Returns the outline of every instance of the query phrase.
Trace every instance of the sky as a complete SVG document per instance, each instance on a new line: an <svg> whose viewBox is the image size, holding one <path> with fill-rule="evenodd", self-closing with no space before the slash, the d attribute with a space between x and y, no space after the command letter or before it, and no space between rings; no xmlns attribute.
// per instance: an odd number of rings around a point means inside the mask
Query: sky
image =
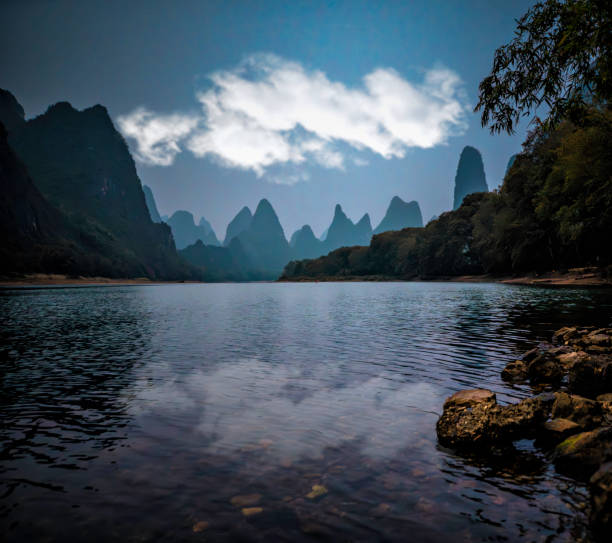
<svg viewBox="0 0 612 543"><path fill-rule="evenodd" d="M318 236L330 223L337 202L354 222L368 211L374 228L381 221L392 196L419 202L425 220L452 208L453 183L460 152L466 144L480 149L490 190L500 185L509 157L520 150L528 125L522 122L515 135L491 135L473 109L478 97L478 82L490 72L494 50L512 39L515 22L534 2L516 1L290 1L99 1L4 0L0 5L0 87L10 90L25 108L27 119L43 113L50 104L66 100L79 110L99 103L106 106L117 128L122 132L135 158L140 179L152 188L161 215L184 209L209 220L221 240L228 222L246 204L253 212L260 198L267 198L275 208L287 237L304 224L310 224Z"/></svg>

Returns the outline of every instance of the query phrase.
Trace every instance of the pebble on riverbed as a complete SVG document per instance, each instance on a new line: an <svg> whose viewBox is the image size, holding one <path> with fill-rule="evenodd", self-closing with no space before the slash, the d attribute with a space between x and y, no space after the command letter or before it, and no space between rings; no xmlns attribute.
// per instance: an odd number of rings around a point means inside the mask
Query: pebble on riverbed
<svg viewBox="0 0 612 543"><path fill-rule="evenodd" d="M507 365L501 374L504 380L512 382L527 382L541 389L553 390L510 405L499 405L493 392L483 389L459 391L445 401L442 414L436 425L438 441L443 445L460 451L486 453L499 445L510 444L516 440L537 437L537 445L552 448L552 459L557 470L579 479L590 480L591 509L590 521L594 537L605 541L612 527L612 328L576 327L564 327L553 334L552 343L542 343Z"/></svg>

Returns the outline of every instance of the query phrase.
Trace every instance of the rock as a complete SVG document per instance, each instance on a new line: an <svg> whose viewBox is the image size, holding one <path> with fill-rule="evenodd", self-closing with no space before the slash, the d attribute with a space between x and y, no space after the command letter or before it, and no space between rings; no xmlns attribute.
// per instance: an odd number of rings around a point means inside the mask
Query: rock
<svg viewBox="0 0 612 543"><path fill-rule="evenodd" d="M483 443L490 444L505 442L524 437L543 423L548 417L554 399L554 395L546 394L524 400L516 404L501 406L497 404L495 394L487 390L477 389L458 392L446 400L443 412L436 425L438 440L442 445L459 448L476 448Z"/></svg>
<svg viewBox="0 0 612 543"><path fill-rule="evenodd" d="M611 338L608 334L602 333L593 333L583 338L584 342L591 345L610 346L611 342Z"/></svg>
<svg viewBox="0 0 612 543"><path fill-rule="evenodd" d="M573 435L565 440L556 447L553 456L553 460L558 471L562 472L583 480L587 480L599 467L603 463L612 457L612 427L602 427L594 430Z"/></svg>
<svg viewBox="0 0 612 543"><path fill-rule="evenodd" d="M502 379L509 382L519 382L527 380L527 364L522 360L517 360L507 364L501 374Z"/></svg>
<svg viewBox="0 0 612 543"><path fill-rule="evenodd" d="M416 511L423 514L431 514L435 513L438 509L434 501L431 500L424 497L420 497L417 502L415 506Z"/></svg>
<svg viewBox="0 0 612 543"><path fill-rule="evenodd" d="M546 434L546 440L555 443L559 443L571 435L581 432L582 430L581 426L575 422L568 419L560 418L556 418L544 423L543 429Z"/></svg>
<svg viewBox="0 0 612 543"><path fill-rule="evenodd" d="M612 357L592 355L573 364L568 373L569 377L569 388L571 392L590 397L595 397L612 391Z"/></svg>
<svg viewBox="0 0 612 543"><path fill-rule="evenodd" d="M589 356L586 352L582 351L573 351L557 355L556 358L566 371L570 369L576 363L580 362L584 360Z"/></svg>
<svg viewBox="0 0 612 543"><path fill-rule="evenodd" d="M607 462L601 466L595 474L591 477L589 485L591 504L591 508L590 519L592 532L596 540L601 541L608 541L612 528L612 462Z"/></svg>
<svg viewBox="0 0 612 543"><path fill-rule="evenodd" d="M374 508L370 510L370 515L374 516L375 517L383 517L387 515L391 512L391 508L392 509L390 505L386 503L380 503L379 505Z"/></svg>
<svg viewBox="0 0 612 543"><path fill-rule="evenodd" d="M587 353L600 354L612 353L612 329L608 328L603 328L601 329L594 330L574 341L574 344L583 348Z"/></svg>
<svg viewBox="0 0 612 543"><path fill-rule="evenodd" d="M588 430L602 425L602 408L599 402L576 395L568 394L564 392L557 392L555 395L555 400L552 407L552 418L567 419L574 422L580 427L582 431Z"/></svg>
<svg viewBox="0 0 612 543"><path fill-rule="evenodd" d="M203 531L207 529L209 527L209 523L206 521L200 521L193 525L192 531L195 533L198 533Z"/></svg>
<svg viewBox="0 0 612 543"><path fill-rule="evenodd" d="M256 505L261 500L262 496L261 494L250 494L248 495L239 495L234 497L230 499L231 504L237 507L243 507Z"/></svg>
<svg viewBox="0 0 612 543"><path fill-rule="evenodd" d="M263 508L261 507L248 507L246 508L242 508L242 514L247 517L253 516L259 514L263 512Z"/></svg>
<svg viewBox="0 0 612 543"><path fill-rule="evenodd" d="M570 340L575 338L579 336L578 328L574 327L563 327L555 332L552 337L553 343L558 344L568 344Z"/></svg>
<svg viewBox="0 0 612 543"><path fill-rule="evenodd" d="M497 406L495 394L489 390L481 389L459 391L445 401L442 416L438 419L436 427L438 438L441 444L451 447L477 447L482 441L488 441L488 432L490 415L489 411Z"/></svg>
<svg viewBox="0 0 612 543"><path fill-rule="evenodd" d="M527 365L527 375L531 384L543 384L541 383L552 384L557 383L561 381L564 375L564 371L562 366L553 355L548 352L544 351Z"/></svg>
<svg viewBox="0 0 612 543"><path fill-rule="evenodd" d="M323 495L327 494L328 491L326 487L322 485L318 485L316 484L312 486L312 490L305 496L309 499L315 499Z"/></svg>
<svg viewBox="0 0 612 543"><path fill-rule="evenodd" d="M496 404L496 396L492 391L485 389L471 389L467 390L462 390L455 393L445 401L443 408L445 409L453 407L461 408L472 407L475 405L482 403L492 404Z"/></svg>
<svg viewBox="0 0 612 543"><path fill-rule="evenodd" d="M528 363L535 359L535 358L541 354L541 353L540 349L536 347L530 350L525 353L524 354L521 359L523 362Z"/></svg>
<svg viewBox="0 0 612 543"><path fill-rule="evenodd" d="M491 411L491 418L489 431L491 438L495 441L509 441L526 437L530 435L532 431L543 424L549 416L551 407L553 403L553 396L549 394L543 394L532 398L528 398L516 404L512 404L507 406L497 406L497 408Z"/></svg>

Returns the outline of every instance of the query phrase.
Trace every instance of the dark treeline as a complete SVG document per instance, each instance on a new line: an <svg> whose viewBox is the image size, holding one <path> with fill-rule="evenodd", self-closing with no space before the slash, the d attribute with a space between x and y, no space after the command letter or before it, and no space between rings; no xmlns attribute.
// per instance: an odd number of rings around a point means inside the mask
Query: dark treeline
<svg viewBox="0 0 612 543"><path fill-rule="evenodd" d="M384 276L401 278L455 276L467 274L510 274L537 271L551 271L591 265L608 268L612 263L612 112L593 109L580 127L565 121L552 131L536 130L531 133L508 172L500 189L496 191L469 195L457 210L445 213L422 229L414 228L382 233L373 237L369 247L344 247L318 259L290 262L282 273L284 279L362 276Z"/></svg>

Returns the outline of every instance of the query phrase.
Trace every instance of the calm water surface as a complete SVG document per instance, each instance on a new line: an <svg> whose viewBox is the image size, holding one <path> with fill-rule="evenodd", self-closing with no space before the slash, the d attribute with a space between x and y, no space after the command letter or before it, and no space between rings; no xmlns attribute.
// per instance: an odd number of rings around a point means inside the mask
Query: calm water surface
<svg viewBox="0 0 612 543"><path fill-rule="evenodd" d="M501 402L514 401L530 393L526 387L504 385L499 376L504 364L562 325L573 323L612 325L612 292L592 290L559 290L488 284L430 283L313 283L309 284L233 284L29 289L0 291L0 532L5 541L296 541L316 539L335 541L476 541L570 541L583 534L584 487L555 473L531 442L518 442L512 455L493 464L459 457L436 444L435 425L444 398L460 388L482 386L495 390ZM264 510L247 518L231 498L256 494L245 501ZM313 485L323 485L328 492L310 500Z"/></svg>

